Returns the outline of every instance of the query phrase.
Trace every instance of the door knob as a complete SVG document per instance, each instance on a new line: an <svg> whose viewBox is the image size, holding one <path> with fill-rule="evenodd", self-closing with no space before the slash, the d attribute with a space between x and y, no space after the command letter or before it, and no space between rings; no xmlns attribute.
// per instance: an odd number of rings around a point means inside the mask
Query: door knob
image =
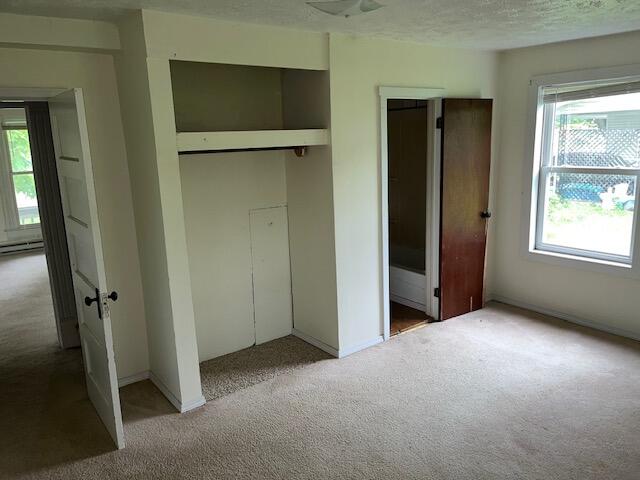
<svg viewBox="0 0 640 480"><path fill-rule="evenodd" d="M491 217L491 212L487 210L484 211L480 213L480 215L482 218L487 219Z"/></svg>
<svg viewBox="0 0 640 480"><path fill-rule="evenodd" d="M108 296L108 298L115 302L116 301L118 300L118 293L116 291L112 291Z"/></svg>
<svg viewBox="0 0 640 480"><path fill-rule="evenodd" d="M99 290L96 287L95 292L95 298L87 297L84 298L84 301L85 305L90 306L95 302L96 302L98 311L98 316L101 320L102 318L102 309Z"/></svg>
<svg viewBox="0 0 640 480"><path fill-rule="evenodd" d="M91 303L98 302L99 300L99 294L97 290L96 291L96 297L94 298L88 297L88 296L84 298L84 301L85 305L90 306L93 304Z"/></svg>

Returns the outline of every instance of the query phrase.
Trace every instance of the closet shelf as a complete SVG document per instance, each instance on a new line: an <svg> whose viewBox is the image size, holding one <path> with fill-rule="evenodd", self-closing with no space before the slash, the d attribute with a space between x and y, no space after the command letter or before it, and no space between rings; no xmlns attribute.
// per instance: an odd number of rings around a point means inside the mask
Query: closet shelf
<svg viewBox="0 0 640 480"><path fill-rule="evenodd" d="M296 147L323 145L329 144L329 134L327 129L304 129L300 130L277 130L243 131L193 132L187 132L177 133L177 147L179 153L261 149Z"/></svg>

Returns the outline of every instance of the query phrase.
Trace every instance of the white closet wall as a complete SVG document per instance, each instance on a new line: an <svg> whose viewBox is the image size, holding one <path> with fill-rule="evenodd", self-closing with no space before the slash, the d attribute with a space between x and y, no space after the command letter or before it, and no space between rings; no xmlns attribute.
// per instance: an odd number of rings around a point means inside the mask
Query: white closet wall
<svg viewBox="0 0 640 480"><path fill-rule="evenodd" d="M180 167L189 262L199 358L203 361L251 346L256 342L254 313L250 221L250 210L286 205L285 163L283 150L247 151L180 155ZM172 83L177 130L181 132L198 131L229 131L282 128L281 85L281 69L189 62L171 62Z"/></svg>
<svg viewBox="0 0 640 480"><path fill-rule="evenodd" d="M256 344L261 344L291 334L293 324L292 319L292 299L287 208L283 206L252 210L250 214L253 293Z"/></svg>
<svg viewBox="0 0 640 480"><path fill-rule="evenodd" d="M334 303L325 300L335 297L335 266L333 251L333 232L330 149L325 145L312 145L301 158L288 149L249 150L229 152L215 142L219 136L199 132L220 132L259 131L268 136L270 130L324 129L328 124L328 74L324 72L186 62L171 62L172 83L177 131L208 140L199 143L211 153L180 154L180 168L191 283L200 362L290 334L293 328L333 348L337 348L337 320Z"/></svg>
<svg viewBox="0 0 640 480"><path fill-rule="evenodd" d="M303 336L325 345L334 350L338 350L338 325L336 299L336 276L331 148L327 146L310 147L304 158L298 158L289 150L286 154L286 175L289 221L294 320L295 331ZM283 71L283 128L295 128L300 125L329 128L330 117L329 98L329 73L298 70Z"/></svg>
<svg viewBox="0 0 640 480"><path fill-rule="evenodd" d="M177 132L212 131L269 130L282 129L282 102L281 69L271 68L191 62L171 62L172 83Z"/></svg>
<svg viewBox="0 0 640 480"><path fill-rule="evenodd" d="M179 156L189 261L199 357L203 361L251 346L255 343L250 223L250 210L286 205L285 165L283 151L256 151Z"/></svg>

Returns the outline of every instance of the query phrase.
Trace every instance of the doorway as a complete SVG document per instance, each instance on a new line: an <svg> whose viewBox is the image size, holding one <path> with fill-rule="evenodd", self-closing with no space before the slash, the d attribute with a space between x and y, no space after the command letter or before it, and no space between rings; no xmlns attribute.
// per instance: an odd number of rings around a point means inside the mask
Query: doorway
<svg viewBox="0 0 640 480"><path fill-rule="evenodd" d="M429 115L428 100L400 99L388 99L387 104L388 146L389 269L390 309L390 336L414 329L430 321L426 304L427 250L429 246L426 241L431 226L427 224L427 209L431 202L427 193L431 189L427 184L427 166L430 161L429 144L434 140L429 134Z"/></svg>
<svg viewBox="0 0 640 480"><path fill-rule="evenodd" d="M91 455L105 453L111 449L111 441L90 403L84 400L87 396L84 380L82 351L68 342L66 324L73 315L73 326L77 323L72 289L71 305L73 310L65 313L65 303L54 306L54 292L60 292L60 285L51 274L45 253L44 220L50 206L44 199L36 177L47 167L35 162L39 159L32 154L33 142L40 134L27 126L26 103L2 102L0 111L0 224L0 330L0 426L5 440L0 447L8 461L3 467L5 474L18 476L25 470L23 451L51 452L51 438L60 440L56 446L60 456L56 461L65 462ZM42 455L37 455L29 467L36 468L41 465ZM46 248L58 255L55 245L47 242ZM57 313L63 315L64 330L60 329Z"/></svg>
<svg viewBox="0 0 640 480"><path fill-rule="evenodd" d="M437 118L440 112L439 98L445 93L442 89L380 87L381 107L382 253L383 305L383 334L385 338L413 329L438 318L438 304L432 293L438 286L439 204L439 164L435 160L439 155L439 137L435 135Z"/></svg>
<svg viewBox="0 0 640 480"><path fill-rule="evenodd" d="M100 233L98 221L88 136L81 90L0 89L0 100L8 90L11 99L0 101L0 111L4 111L2 129L2 191L4 218L13 228L5 228L7 232L37 231L41 236L35 239L44 244L44 251L16 254L17 247L32 248L29 242L11 244L14 256L0 265L8 273L3 284L12 297L1 304L0 316L7 327L1 339L22 353L20 340L28 340L26 350L42 351L38 338L44 343L44 353L36 362L43 370L31 372L34 377L55 388L66 383L79 372L84 372L84 382L80 381L89 409L93 405L95 419L102 422L118 447L124 447L124 441L111 332L109 302L117 300L115 292L107 294ZM15 390L20 391L20 382L29 385L27 380L17 375ZM33 335L26 339L23 329L31 325ZM51 343L51 332L55 332L57 346ZM78 389L60 392L62 398ZM31 358L24 357L23 362L29 363ZM59 359L69 359L60 364Z"/></svg>
<svg viewBox="0 0 640 480"><path fill-rule="evenodd" d="M443 89L380 87L381 155L381 242L383 334L385 339L396 333L419 326L430 320L444 320L483 308L484 274L487 227L491 213L488 208L491 153L492 99L445 98Z"/></svg>
<svg viewBox="0 0 640 480"><path fill-rule="evenodd" d="M0 104L0 286L0 335L4 377L12 377L8 359L20 352L27 355L23 359L27 365L32 360L37 363L42 363L38 358L50 351L59 349L58 337L54 315L49 275L43 247L39 194L36 189L36 182L25 108L24 104L11 102Z"/></svg>

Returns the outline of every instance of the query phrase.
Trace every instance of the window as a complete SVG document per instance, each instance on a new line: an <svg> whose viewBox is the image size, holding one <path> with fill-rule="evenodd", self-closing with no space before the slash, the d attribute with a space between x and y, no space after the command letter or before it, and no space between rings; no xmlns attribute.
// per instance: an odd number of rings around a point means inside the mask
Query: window
<svg viewBox="0 0 640 480"><path fill-rule="evenodd" d="M537 120L533 183L532 250L566 255L579 259L609 262L631 266L636 235L638 191L640 175L640 79L635 80L537 85Z"/></svg>
<svg viewBox="0 0 640 480"><path fill-rule="evenodd" d="M9 110L2 113L2 137L0 146L2 150L0 157L3 161L2 170L5 174L3 181L6 191L3 197L8 225L10 229L19 229L40 225L40 220L28 133L24 117L24 110L15 111Z"/></svg>
<svg viewBox="0 0 640 480"><path fill-rule="evenodd" d="M15 197L18 216L18 222L21 226L40 223L33 168L30 150L28 133L26 127L17 127L5 128L5 134L7 139L10 161L11 178Z"/></svg>

